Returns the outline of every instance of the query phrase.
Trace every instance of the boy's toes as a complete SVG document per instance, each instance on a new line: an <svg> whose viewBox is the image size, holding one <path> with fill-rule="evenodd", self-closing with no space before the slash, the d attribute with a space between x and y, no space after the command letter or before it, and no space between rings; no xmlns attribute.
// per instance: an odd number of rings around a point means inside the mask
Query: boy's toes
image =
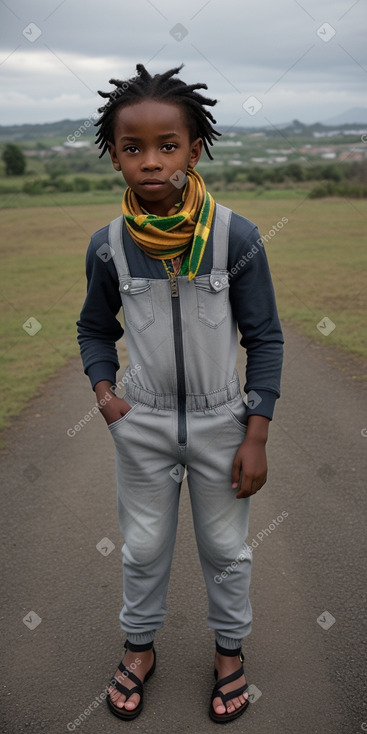
<svg viewBox="0 0 367 734"><path fill-rule="evenodd" d="M117 707L121 709L125 708L130 711L134 710L137 706L139 704L140 698L139 694L135 693L126 700L125 696L117 691L114 687L110 687L109 693L111 702Z"/></svg>
<svg viewBox="0 0 367 734"><path fill-rule="evenodd" d="M139 694L134 694L130 697L129 697L125 704L125 708L128 710L132 710L136 708L139 702L140 698Z"/></svg>
<svg viewBox="0 0 367 734"><path fill-rule="evenodd" d="M109 691L110 698L111 700L115 705L122 706L124 702L125 698L125 696L120 693L116 688L112 687L111 691Z"/></svg>
<svg viewBox="0 0 367 734"><path fill-rule="evenodd" d="M230 714L243 706L246 702L248 698L248 694L246 693L227 701L225 706L222 701L219 697L214 698L212 703L213 709L217 715L221 715L226 713Z"/></svg>
<svg viewBox="0 0 367 734"><path fill-rule="evenodd" d="M222 701L219 697L213 699L213 708L216 714L220 715L226 713L226 709Z"/></svg>
<svg viewBox="0 0 367 734"><path fill-rule="evenodd" d="M119 708L123 708L125 700L125 697L119 693L116 689L113 689L112 693L110 694L110 698L113 704Z"/></svg>
<svg viewBox="0 0 367 734"><path fill-rule="evenodd" d="M227 704L227 712L230 713L236 709L240 708L242 704L241 703L240 699L237 697L235 698L230 700Z"/></svg>
<svg viewBox="0 0 367 734"><path fill-rule="evenodd" d="M117 698L114 702L114 705L121 709L124 708L125 704L125 698L121 697Z"/></svg>

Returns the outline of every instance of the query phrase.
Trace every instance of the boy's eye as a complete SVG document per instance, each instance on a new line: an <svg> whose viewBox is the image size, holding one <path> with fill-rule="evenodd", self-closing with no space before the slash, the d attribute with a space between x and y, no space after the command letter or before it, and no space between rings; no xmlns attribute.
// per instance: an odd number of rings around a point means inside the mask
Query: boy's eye
<svg viewBox="0 0 367 734"><path fill-rule="evenodd" d="M124 148L124 152L129 152L134 153L138 151L138 150L137 146L131 145Z"/></svg>
<svg viewBox="0 0 367 734"><path fill-rule="evenodd" d="M170 151L176 149L177 147L178 146L172 143L167 143L165 144L161 147Z"/></svg>

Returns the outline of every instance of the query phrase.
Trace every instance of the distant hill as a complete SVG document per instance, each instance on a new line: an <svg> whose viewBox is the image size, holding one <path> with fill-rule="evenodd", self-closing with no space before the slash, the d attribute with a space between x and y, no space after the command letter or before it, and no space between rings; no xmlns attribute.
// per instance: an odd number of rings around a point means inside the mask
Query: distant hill
<svg viewBox="0 0 367 734"><path fill-rule="evenodd" d="M358 107L356 108L352 108L341 114L329 119L322 122L323 125L328 126L336 126L348 124L367 124L367 108Z"/></svg>
<svg viewBox="0 0 367 734"><path fill-rule="evenodd" d="M54 145L56 140L61 144L66 141L68 136L75 136L75 138L91 139L95 136L96 128L92 120L84 119L75 120L66 119L52 123L0 126L0 143L11 141L20 142L44 141L46 147ZM367 108L355 108L347 111L343 114L324 122L318 122L311 125L307 125L297 120L272 126L256 127L229 127L222 125L217 126L220 132L237 135L267 133L275 134L277 130L281 130L291 135L304 133L312 135L313 132L331 129L347 130L357 125L367 126Z"/></svg>
<svg viewBox="0 0 367 734"><path fill-rule="evenodd" d="M66 119L52 123L34 124L28 124L5 126L0 126L0 141L10 140L14 141L31 140L38 140L50 138L58 138L62 137L66 140L67 136L72 134L80 128L86 136L92 137L97 131L92 122L89 126L85 126L86 120L85 119L73 120Z"/></svg>

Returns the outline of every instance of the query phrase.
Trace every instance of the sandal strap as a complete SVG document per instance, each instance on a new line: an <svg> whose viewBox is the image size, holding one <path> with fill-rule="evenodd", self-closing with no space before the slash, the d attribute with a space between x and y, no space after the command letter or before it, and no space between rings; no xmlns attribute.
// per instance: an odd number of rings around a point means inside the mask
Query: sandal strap
<svg viewBox="0 0 367 734"><path fill-rule="evenodd" d="M242 667L238 669L238 670L222 679L218 680L213 689L214 692L218 690L223 686L229 683L233 682L239 678L243 675L243 669Z"/></svg>
<svg viewBox="0 0 367 734"><path fill-rule="evenodd" d="M225 656L234 657L238 655L242 654L241 645L241 643L238 648L233 649L229 649L222 647L216 640L216 651L222 655Z"/></svg>
<svg viewBox="0 0 367 734"><path fill-rule="evenodd" d="M131 651L136 652L143 652L152 649L154 644L154 640L151 641L147 643L139 645L133 643L128 640L126 640L124 644L125 648Z"/></svg>
<svg viewBox="0 0 367 734"><path fill-rule="evenodd" d="M121 660L118 668L122 673L126 672L128 676L125 676L133 681L136 685L130 689L125 686L114 678L110 681L110 685L116 688L119 692L124 694L126 696L126 700L134 693L138 693L141 697L143 693L143 687L142 683L137 676L128 669Z"/></svg>
<svg viewBox="0 0 367 734"><path fill-rule="evenodd" d="M248 688L247 682L244 686L238 689L225 693L225 694L221 691L220 690L215 692L213 690L212 698L212 702L216 697L220 697L224 705L228 700L230 700L244 694Z"/></svg>
<svg viewBox="0 0 367 734"><path fill-rule="evenodd" d="M129 689L125 686L121 684L117 681L114 678L110 683L110 685L113 685L118 691L126 696L126 700L128 700L133 693L138 693L141 697L142 693L142 687L134 686L133 688Z"/></svg>
<svg viewBox="0 0 367 734"><path fill-rule="evenodd" d="M141 685L141 682L139 678L128 668L124 665L122 661L121 661L118 667L118 668L122 673L126 672L128 674L124 677L127 677L133 681L137 686Z"/></svg>

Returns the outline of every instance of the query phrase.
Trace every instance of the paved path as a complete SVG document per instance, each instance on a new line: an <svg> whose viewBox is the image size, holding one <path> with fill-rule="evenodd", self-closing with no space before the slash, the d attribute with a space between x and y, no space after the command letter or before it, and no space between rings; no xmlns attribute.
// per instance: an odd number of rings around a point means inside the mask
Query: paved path
<svg viewBox="0 0 367 734"><path fill-rule="evenodd" d="M1 720L4 734L82 732L86 734L113 734L129 728L130 734L194 734L219 731L206 714L212 685L213 633L205 626L206 598L193 535L187 488L183 489L178 533L165 628L157 636L158 669L146 688L144 713L129 725L114 719L98 699L122 654L122 637L118 622L121 594L121 544L115 502L113 442L99 414L72 438L65 433L93 407L93 396L78 361L71 362L15 422L8 434L9 448L1 458L4 559L2 687L3 698ZM287 344L282 397L277 406L268 447L270 469L268 483L253 500L249 542L255 541L251 597L254 613L254 629L244 646L247 678L252 687L252 704L243 717L229 726L229 731L256 734L354 734L367 730L367 711L363 707L365 616L363 601L366 587L366 439L360 431L367 426L366 389L341 372L327 359L328 351L285 328ZM95 547L105 537L116 547L106 556ZM240 376L243 383L244 366L241 354Z"/></svg>

